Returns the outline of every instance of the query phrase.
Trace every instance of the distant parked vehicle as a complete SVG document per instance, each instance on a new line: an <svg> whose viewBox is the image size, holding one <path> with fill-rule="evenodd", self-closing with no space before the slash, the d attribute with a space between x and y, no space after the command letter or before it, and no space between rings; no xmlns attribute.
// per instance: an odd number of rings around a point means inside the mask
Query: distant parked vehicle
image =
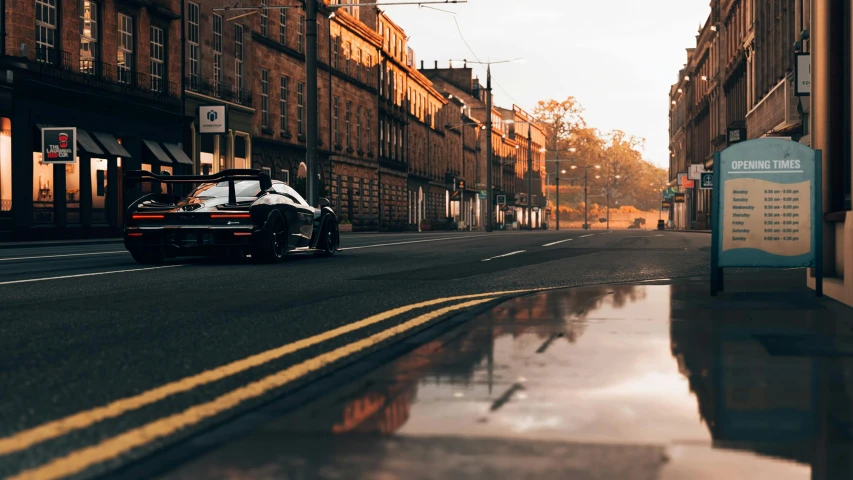
<svg viewBox="0 0 853 480"><path fill-rule="evenodd" d="M665 220L661 219L658 221L657 228L659 230L665 230L666 228L666 224Z"/></svg>

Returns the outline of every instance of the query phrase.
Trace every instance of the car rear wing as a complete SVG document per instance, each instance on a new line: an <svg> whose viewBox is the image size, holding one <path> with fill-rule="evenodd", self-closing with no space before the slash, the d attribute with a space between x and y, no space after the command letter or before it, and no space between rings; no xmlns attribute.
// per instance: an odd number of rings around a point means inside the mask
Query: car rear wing
<svg viewBox="0 0 853 480"><path fill-rule="evenodd" d="M128 189L131 185L139 183L163 183L168 186L171 193L171 184L191 184L228 182L229 204L236 204L236 197L235 182L245 180L259 180L261 191L269 190L272 186L272 181L268 173L262 170L246 169L228 169L212 175L171 175L167 173L158 175L148 171L138 170L129 171L124 174L124 188Z"/></svg>

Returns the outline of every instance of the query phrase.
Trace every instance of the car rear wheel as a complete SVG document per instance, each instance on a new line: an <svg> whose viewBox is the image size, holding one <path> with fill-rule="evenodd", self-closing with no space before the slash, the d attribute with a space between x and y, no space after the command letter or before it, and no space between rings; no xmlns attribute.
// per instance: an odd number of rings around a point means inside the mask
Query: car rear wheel
<svg viewBox="0 0 853 480"><path fill-rule="evenodd" d="M321 236L316 253L317 255L331 257L337 252L340 246L340 238L338 225L336 219L330 215L327 215L322 230Z"/></svg>
<svg viewBox="0 0 853 480"><path fill-rule="evenodd" d="M252 257L254 261L262 263L278 263L284 260L288 248L287 229L284 220L279 216L272 221L270 229L259 232L260 238L255 243L252 253Z"/></svg>
<svg viewBox="0 0 853 480"><path fill-rule="evenodd" d="M140 264L158 264L163 262L164 258L162 250L153 248L134 248L128 250L135 261Z"/></svg>

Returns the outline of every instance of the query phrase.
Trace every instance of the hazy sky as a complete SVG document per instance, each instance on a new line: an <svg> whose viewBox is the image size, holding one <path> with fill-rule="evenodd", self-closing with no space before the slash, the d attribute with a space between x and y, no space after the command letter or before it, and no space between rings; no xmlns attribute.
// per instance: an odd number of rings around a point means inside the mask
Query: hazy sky
<svg viewBox="0 0 853 480"><path fill-rule="evenodd" d="M418 61L447 66L449 59L473 59L473 55L463 42L454 22L455 16L467 41L481 60L499 60L523 57L526 63L497 65L492 68L496 104L509 107L514 103L530 110L539 99L576 97L585 109L585 118L590 125L604 131L619 129L647 139L645 158L661 166L668 166L668 92L686 58L685 49L695 45L697 30L710 13L709 0L469 0L468 4L437 6L458 13L454 15L415 6L384 7L388 14L407 31ZM485 70L479 72L485 85Z"/></svg>

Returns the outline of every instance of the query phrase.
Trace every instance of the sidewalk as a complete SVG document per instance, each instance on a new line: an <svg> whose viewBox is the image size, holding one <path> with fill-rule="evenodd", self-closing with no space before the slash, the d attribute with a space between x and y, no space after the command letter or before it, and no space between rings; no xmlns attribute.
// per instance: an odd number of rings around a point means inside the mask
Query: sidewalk
<svg viewBox="0 0 853 480"><path fill-rule="evenodd" d="M122 244L123 238L101 238L98 239L64 240L38 241L26 241L4 242L0 242L0 249L40 248L47 247L77 246L111 244Z"/></svg>
<svg viewBox="0 0 853 480"><path fill-rule="evenodd" d="M727 275L728 292L711 299L706 278L584 287L515 298L479 314L473 313L438 324L446 333L420 340L413 350L358 379L343 381L321 398L286 414L254 413L257 429L171 472L164 478L395 478L685 480L727 479L853 479L853 466L846 459L851 447L853 362L853 311L804 289L803 271L752 272Z"/></svg>

